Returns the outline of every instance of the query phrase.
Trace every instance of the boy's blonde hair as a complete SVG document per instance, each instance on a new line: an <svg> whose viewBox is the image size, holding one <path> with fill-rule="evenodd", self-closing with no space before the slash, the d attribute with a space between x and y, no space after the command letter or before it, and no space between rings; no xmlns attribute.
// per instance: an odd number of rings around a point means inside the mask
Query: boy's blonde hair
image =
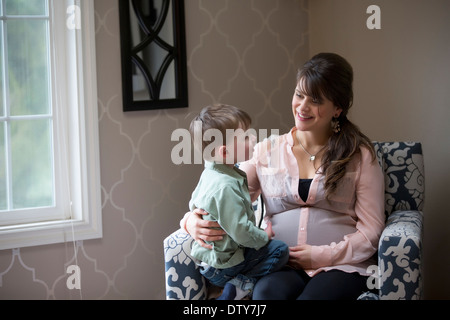
<svg viewBox="0 0 450 320"><path fill-rule="evenodd" d="M244 111L234 106L223 104L213 104L202 109L200 113L192 121L189 129L192 139L194 139L195 129L199 127L196 126L196 122L201 121L202 135L203 138L205 132L210 129L215 129L219 130L224 138L227 136L227 129L237 130L240 126L244 130L250 129L251 121L251 117ZM202 139L202 153L206 147L215 140L210 141Z"/></svg>

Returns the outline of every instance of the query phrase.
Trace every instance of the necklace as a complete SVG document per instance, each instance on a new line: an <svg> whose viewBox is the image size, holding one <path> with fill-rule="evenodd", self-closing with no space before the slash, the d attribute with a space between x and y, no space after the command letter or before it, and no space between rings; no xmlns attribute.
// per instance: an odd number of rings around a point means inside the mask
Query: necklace
<svg viewBox="0 0 450 320"><path fill-rule="evenodd" d="M297 140L302 148L310 157L310 161L314 161L316 157L326 146L325 144L315 155L310 154L303 145L298 137L297 136Z"/></svg>

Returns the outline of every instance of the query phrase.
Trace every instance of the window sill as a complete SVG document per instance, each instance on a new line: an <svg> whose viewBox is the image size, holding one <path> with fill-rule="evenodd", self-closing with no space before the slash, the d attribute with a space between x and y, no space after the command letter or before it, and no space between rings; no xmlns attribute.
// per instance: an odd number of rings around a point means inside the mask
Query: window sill
<svg viewBox="0 0 450 320"><path fill-rule="evenodd" d="M0 233L2 236L0 240L0 250L42 245L82 240L94 239L102 237L102 230L101 219L92 219L92 221L78 220L63 220L37 223L33 223L0 228Z"/></svg>

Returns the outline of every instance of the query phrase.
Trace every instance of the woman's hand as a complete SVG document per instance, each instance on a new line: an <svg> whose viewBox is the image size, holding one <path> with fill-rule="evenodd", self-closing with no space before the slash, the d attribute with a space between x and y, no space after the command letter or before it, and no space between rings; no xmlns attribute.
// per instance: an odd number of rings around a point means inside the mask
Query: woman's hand
<svg viewBox="0 0 450 320"><path fill-rule="evenodd" d="M270 240L271 239L275 236L275 235L272 229L272 224L270 220L269 222L268 220L267 225L264 231L266 232Z"/></svg>
<svg viewBox="0 0 450 320"><path fill-rule="evenodd" d="M289 247L289 256L288 265L294 268L295 269L310 269L312 265L311 260L311 246L309 245L299 245L301 246Z"/></svg>
<svg viewBox="0 0 450 320"><path fill-rule="evenodd" d="M208 245L205 241L214 242L212 241L223 240L223 235L227 234L221 229L211 229L214 228L220 228L220 226L217 222L205 220L201 219L203 215L208 215L208 213L201 209L196 209L187 216L186 227L186 231L196 240L199 245L203 247L211 250L213 248L212 245Z"/></svg>

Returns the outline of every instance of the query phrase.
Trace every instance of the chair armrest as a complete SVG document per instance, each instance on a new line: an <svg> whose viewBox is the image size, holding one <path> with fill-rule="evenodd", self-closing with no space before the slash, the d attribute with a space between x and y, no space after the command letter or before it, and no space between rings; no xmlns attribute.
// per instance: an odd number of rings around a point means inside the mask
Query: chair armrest
<svg viewBox="0 0 450 320"><path fill-rule="evenodd" d="M378 259L380 275L380 298L388 300L418 299L422 299L422 282L421 269L422 247L423 221L423 215L421 211L396 211L389 216L386 226L380 238L379 246Z"/></svg>
<svg viewBox="0 0 450 320"><path fill-rule="evenodd" d="M179 229L167 237L164 241L165 274L166 288L166 298L174 300L201 300L206 298L207 292L206 284L204 279L200 273L194 260L190 255L192 245L194 241L192 237L183 230Z"/></svg>

